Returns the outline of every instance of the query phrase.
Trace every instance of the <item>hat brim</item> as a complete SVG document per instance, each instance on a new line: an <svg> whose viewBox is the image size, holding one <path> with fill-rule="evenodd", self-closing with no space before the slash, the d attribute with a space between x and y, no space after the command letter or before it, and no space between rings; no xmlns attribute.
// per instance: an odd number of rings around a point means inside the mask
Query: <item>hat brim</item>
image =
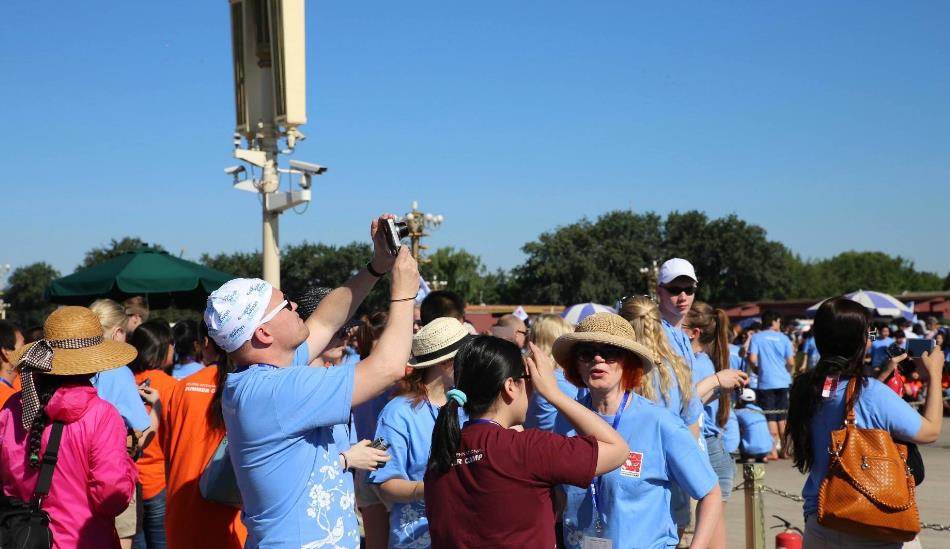
<svg viewBox="0 0 950 549"><path fill-rule="evenodd" d="M580 343L598 343L610 345L626 350L639 358L645 375L655 367L651 352L644 346L630 339L601 332L575 332L560 336L554 343L552 349L552 354L556 362L566 368L574 363L574 347Z"/></svg>
<svg viewBox="0 0 950 549"><path fill-rule="evenodd" d="M105 339L102 343L92 346L79 349L71 349L53 348L53 359L52 370L48 372L42 372L46 375L74 375L91 374L116 368L130 363L137 355L137 350L130 344ZM11 362L18 366L21 359L36 342L21 346L11 357Z"/></svg>
<svg viewBox="0 0 950 549"><path fill-rule="evenodd" d="M415 357L411 357L408 363L409 367L414 369L423 368L436 364L455 357L463 344L474 337L466 332L461 338L449 344L443 349L424 355L424 360L420 360Z"/></svg>

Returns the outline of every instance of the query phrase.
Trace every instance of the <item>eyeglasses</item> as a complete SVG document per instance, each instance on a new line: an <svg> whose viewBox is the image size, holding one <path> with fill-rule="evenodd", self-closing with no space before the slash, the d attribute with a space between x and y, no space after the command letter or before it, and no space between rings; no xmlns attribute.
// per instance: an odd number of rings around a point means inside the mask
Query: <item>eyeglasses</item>
<svg viewBox="0 0 950 549"><path fill-rule="evenodd" d="M260 326L272 320L279 314L282 309L293 311L293 302L288 300L284 300L276 306L273 310L266 314L264 316L258 324Z"/></svg>
<svg viewBox="0 0 950 549"><path fill-rule="evenodd" d="M685 293L688 297L692 295L696 292L697 286L684 286L680 287L674 286L661 285L660 287L662 288L673 296L677 296L681 293Z"/></svg>
<svg viewBox="0 0 950 549"><path fill-rule="evenodd" d="M598 346L594 345L582 344L575 347L575 357L579 360L585 362L592 362L596 356L600 356L605 362L610 363L616 362L622 358L626 351L617 347L606 345Z"/></svg>

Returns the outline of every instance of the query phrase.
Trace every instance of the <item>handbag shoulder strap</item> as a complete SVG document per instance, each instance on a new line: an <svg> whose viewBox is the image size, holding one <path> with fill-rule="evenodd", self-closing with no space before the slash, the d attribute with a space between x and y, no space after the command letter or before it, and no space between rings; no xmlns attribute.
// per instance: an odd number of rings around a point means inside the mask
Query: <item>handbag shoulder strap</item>
<svg viewBox="0 0 950 549"><path fill-rule="evenodd" d="M33 496L33 504L37 510L41 505L42 501L49 492L51 485L54 470L57 460L59 448L64 426L61 421L55 421L52 426L47 445L42 458L42 463L38 481Z"/></svg>
<svg viewBox="0 0 950 549"><path fill-rule="evenodd" d="M857 384L861 382L858 377L854 377L848 381L845 397L845 416L844 421L845 425L856 425L856 422L854 408L856 402L855 393Z"/></svg>

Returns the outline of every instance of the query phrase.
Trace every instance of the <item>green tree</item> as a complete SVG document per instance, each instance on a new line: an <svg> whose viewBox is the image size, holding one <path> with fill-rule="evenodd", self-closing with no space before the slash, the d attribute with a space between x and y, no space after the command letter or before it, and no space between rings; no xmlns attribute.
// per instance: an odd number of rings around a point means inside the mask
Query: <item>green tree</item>
<svg viewBox="0 0 950 549"><path fill-rule="evenodd" d="M817 274L816 278L820 281L820 295L825 296L840 294L861 289L880 291L897 295L905 291L920 291L939 290L943 283L937 274L917 271L914 267L913 262L900 256L891 256L882 252L869 252L847 251L828 259L816 262L813 266Z"/></svg>
<svg viewBox="0 0 950 549"><path fill-rule="evenodd" d="M420 268L421 274L428 281L437 279L446 283L446 288L450 289L463 297L467 303L481 303L485 298L485 294L489 281L487 269L483 264L480 257L463 250L452 247L445 247L437 250L427 256L429 261L422 264Z"/></svg>
<svg viewBox="0 0 950 549"><path fill-rule="evenodd" d="M511 292L521 297L515 301L529 303L562 303L567 304L591 301L613 304L622 295L636 292L643 293L646 289L639 270L661 254L660 218L652 213L640 215L627 211L614 211L601 216L593 223L586 219L541 235L536 242L527 243L522 249L528 257L524 263L513 270Z"/></svg>
<svg viewBox="0 0 950 549"><path fill-rule="evenodd" d="M788 298L793 292L793 282L788 273L801 263L782 243L768 240L766 231L761 227L747 223L733 214L723 218L710 220L701 212L692 211L684 213L671 213L664 224L664 243L665 257L684 257L693 263L700 281L699 297L704 300L721 304L768 298Z"/></svg>
<svg viewBox="0 0 950 549"><path fill-rule="evenodd" d="M46 289L52 281L60 276L59 272L50 265L44 262L38 262L17 268L9 275L8 284L3 296L4 300L11 306L7 312L9 319L24 329L34 326L43 324L47 317L56 307L46 299L45 294Z"/></svg>
<svg viewBox="0 0 950 549"><path fill-rule="evenodd" d="M86 252L83 260L76 270L79 270L94 266L127 252L133 251L141 247L150 246L161 250L165 250L163 246L156 244L149 244L137 237L124 237L120 240L112 239L108 245L94 248Z"/></svg>
<svg viewBox="0 0 950 549"><path fill-rule="evenodd" d="M199 262L209 267L243 278L260 278L262 275L262 259L259 251L253 252L237 252L229 254L222 253L212 256L208 254L204 254L200 257Z"/></svg>

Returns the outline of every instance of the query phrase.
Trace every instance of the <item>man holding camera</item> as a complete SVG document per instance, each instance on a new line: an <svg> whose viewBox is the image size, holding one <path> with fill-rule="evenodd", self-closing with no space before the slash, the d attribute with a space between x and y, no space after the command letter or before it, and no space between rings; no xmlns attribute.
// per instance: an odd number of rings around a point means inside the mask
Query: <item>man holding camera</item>
<svg viewBox="0 0 950 549"><path fill-rule="evenodd" d="M359 547L359 533L352 501L343 486L343 476L332 434L332 425L349 423L351 408L376 396L402 377L410 353L414 300L419 284L418 266L404 246L392 255L382 228L389 216L382 216L371 224L375 253L366 267L324 298L305 323L296 312L296 305L268 283L258 279L234 279L211 294L205 314L210 336L228 353L236 369L228 377L222 396L222 409L227 430L230 457L243 499L242 519L249 530L245 547ZM380 276L392 270L392 294L387 325L372 355L356 365L322 368L306 368L351 316Z"/></svg>

